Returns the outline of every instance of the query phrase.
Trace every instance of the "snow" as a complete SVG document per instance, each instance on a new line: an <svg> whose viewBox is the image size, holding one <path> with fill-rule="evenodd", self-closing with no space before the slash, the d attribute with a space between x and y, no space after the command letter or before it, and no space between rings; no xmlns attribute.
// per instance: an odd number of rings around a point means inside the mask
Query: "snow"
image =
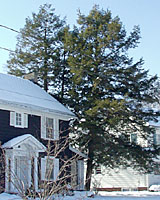
<svg viewBox="0 0 160 200"><path fill-rule="evenodd" d="M67 115L74 117L74 114L50 95L47 93L37 85L28 80L26 80L10 75L0 73L0 102L3 103L18 105L24 106L33 109L40 109L46 112L52 112L59 113Z"/></svg>
<svg viewBox="0 0 160 200"><path fill-rule="evenodd" d="M94 198L86 196L90 196L91 192L75 192L75 194L76 195L72 196L56 197L55 200L93 200L91 199L96 200L160 200L160 192L154 192L144 191L140 192L136 191L133 191L129 192L101 192L97 195L94 196ZM5 193L1 193L3 194L0 194L0 200L23 200L17 195L13 195ZM36 199L38 200L38 198Z"/></svg>
<svg viewBox="0 0 160 200"><path fill-rule="evenodd" d="M158 192L159 191L160 193L160 185L151 185L149 189L149 191L153 191Z"/></svg>
<svg viewBox="0 0 160 200"><path fill-rule="evenodd" d="M22 198L18 197L20 196L14 195L13 195L5 193L1 193L0 196L0 200L22 200Z"/></svg>

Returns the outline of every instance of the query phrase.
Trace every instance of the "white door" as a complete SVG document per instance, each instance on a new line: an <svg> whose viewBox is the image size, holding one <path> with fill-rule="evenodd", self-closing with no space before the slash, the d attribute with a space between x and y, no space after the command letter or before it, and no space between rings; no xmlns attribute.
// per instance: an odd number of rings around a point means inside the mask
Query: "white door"
<svg viewBox="0 0 160 200"><path fill-rule="evenodd" d="M29 181L31 176L30 165L29 167L30 159L29 161L28 157L24 156L17 156L15 159L15 170L16 180L17 178L16 183L20 185L15 186L21 187L22 191L24 189L27 189L29 185Z"/></svg>

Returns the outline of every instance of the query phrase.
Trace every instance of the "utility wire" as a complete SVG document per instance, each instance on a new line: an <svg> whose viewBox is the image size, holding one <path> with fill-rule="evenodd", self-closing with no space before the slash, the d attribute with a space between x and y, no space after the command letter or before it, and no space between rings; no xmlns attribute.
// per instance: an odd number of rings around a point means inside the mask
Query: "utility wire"
<svg viewBox="0 0 160 200"><path fill-rule="evenodd" d="M0 27L10 30L17 33L21 33L20 32L14 29L7 26L1 25L0 23ZM0 49L5 50L11 52L16 52L7 48L3 47L0 46Z"/></svg>
<svg viewBox="0 0 160 200"><path fill-rule="evenodd" d="M7 26L0 24L0 27L4 28L17 33L21 33L21 32ZM7 48L3 47L0 46L0 49L5 50L11 52L16 52ZM27 41L28 40L31 44L33 42L30 40L31 39L26 36L25 37ZM39 38L33 37L34 39L38 39Z"/></svg>
<svg viewBox="0 0 160 200"><path fill-rule="evenodd" d="M14 29L7 26L1 25L0 23L0 27L10 30L17 33L21 33L20 32Z"/></svg>
<svg viewBox="0 0 160 200"><path fill-rule="evenodd" d="M4 50L15 53L16 52L7 48L3 47L0 46L0 49Z"/></svg>

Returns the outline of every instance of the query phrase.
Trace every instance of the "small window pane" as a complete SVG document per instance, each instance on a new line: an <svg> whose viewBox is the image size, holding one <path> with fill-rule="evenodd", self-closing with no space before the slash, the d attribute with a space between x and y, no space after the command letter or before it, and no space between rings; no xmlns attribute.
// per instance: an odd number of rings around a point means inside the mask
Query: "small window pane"
<svg viewBox="0 0 160 200"><path fill-rule="evenodd" d="M18 126L22 126L22 114L18 113L16 113L16 125Z"/></svg>
<svg viewBox="0 0 160 200"><path fill-rule="evenodd" d="M51 118L46 118L46 137L49 138L54 138L54 120Z"/></svg>
<svg viewBox="0 0 160 200"><path fill-rule="evenodd" d="M52 179L50 180L54 179L54 172L53 159L47 158L46 162L47 160L46 165L46 176L45 174L46 178L47 179L49 180Z"/></svg>

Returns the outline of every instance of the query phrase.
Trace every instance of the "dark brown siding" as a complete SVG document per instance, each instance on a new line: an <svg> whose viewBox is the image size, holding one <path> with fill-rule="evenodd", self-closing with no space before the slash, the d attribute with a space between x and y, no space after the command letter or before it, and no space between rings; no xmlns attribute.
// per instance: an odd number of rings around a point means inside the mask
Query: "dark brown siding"
<svg viewBox="0 0 160 200"><path fill-rule="evenodd" d="M0 140L2 143L2 144L6 142L15 137L20 136L26 134L30 134L34 136L38 139L39 139L40 135L40 117L38 116L32 115L28 115L28 128L19 128L11 126L10 125L10 111L0 110Z"/></svg>

